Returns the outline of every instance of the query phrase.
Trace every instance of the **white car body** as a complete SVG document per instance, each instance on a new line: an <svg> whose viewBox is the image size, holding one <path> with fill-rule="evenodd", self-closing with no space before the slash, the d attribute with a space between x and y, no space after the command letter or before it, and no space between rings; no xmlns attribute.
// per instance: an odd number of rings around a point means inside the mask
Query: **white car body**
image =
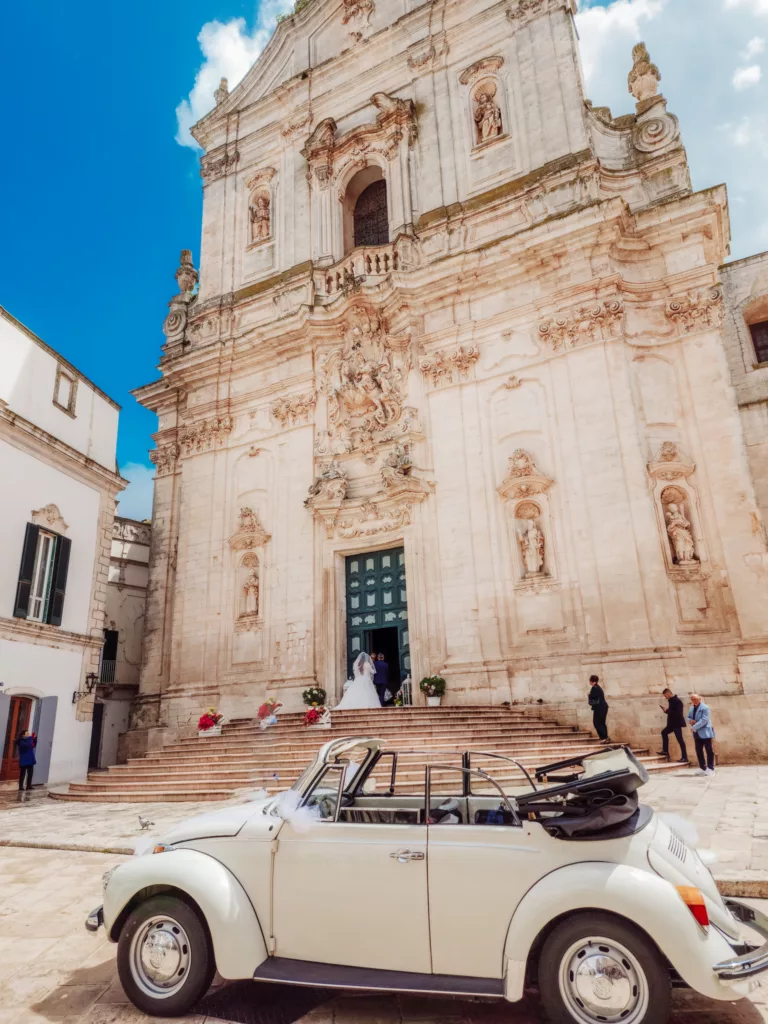
<svg viewBox="0 0 768 1024"><path fill-rule="evenodd" d="M751 916L736 904L726 906L706 865L650 811L644 828L615 838L564 839L551 834L542 822L515 815L516 824L422 823L435 813L428 772L426 786L429 811L416 821L419 796L371 795L372 785L364 786L344 821L343 799L385 754L376 740L337 740L326 745L295 787L290 807L318 798L330 819L305 823L273 798L227 808L184 823L164 840L162 855L135 857L110 873L104 892L103 919L109 939L117 941L129 912L150 895L178 893L199 909L210 934L216 967L224 979L258 979L354 988L359 987L493 996L514 1002L520 999L534 957L552 923L583 911L607 911L643 930L684 983L710 999L731 1000L747 993L754 974L768 966L766 947L746 958L741 921ZM678 885L701 891L711 923L702 928L677 890ZM457 797L467 820L476 820L498 797L484 795ZM601 754L583 764L598 777L611 755ZM363 754L354 780L346 758ZM339 777L339 794L318 784ZM722 964L737 960L729 978ZM507 806L517 812L518 801L509 796ZM388 819L413 815L411 823Z"/></svg>

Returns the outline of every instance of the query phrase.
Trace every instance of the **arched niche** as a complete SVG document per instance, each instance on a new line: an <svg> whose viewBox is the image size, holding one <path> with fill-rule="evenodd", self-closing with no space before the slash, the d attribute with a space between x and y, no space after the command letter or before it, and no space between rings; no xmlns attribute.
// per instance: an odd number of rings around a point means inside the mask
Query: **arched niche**
<svg viewBox="0 0 768 1024"><path fill-rule="evenodd" d="M389 200L386 181L382 168L372 163L354 174L347 185L342 202L343 212L343 234L345 255L354 248L385 245L390 242Z"/></svg>

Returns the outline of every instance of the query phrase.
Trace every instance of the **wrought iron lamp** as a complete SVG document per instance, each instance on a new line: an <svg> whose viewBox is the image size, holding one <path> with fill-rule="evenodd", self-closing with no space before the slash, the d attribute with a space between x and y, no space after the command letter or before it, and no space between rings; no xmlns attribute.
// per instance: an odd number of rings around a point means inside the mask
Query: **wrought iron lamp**
<svg viewBox="0 0 768 1024"><path fill-rule="evenodd" d="M98 676L92 672L85 677L85 690L73 692L72 703L75 704L82 698L90 695L96 687L98 680Z"/></svg>

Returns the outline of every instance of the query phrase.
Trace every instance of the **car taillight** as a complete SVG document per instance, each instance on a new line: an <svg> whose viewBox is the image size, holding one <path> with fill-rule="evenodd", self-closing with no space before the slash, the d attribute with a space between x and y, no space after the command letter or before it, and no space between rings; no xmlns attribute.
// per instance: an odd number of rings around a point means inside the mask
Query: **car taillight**
<svg viewBox="0 0 768 1024"><path fill-rule="evenodd" d="M694 887L678 886L677 891L681 898L688 908L699 925L705 929L709 927L709 918L707 909L703 895L699 889Z"/></svg>

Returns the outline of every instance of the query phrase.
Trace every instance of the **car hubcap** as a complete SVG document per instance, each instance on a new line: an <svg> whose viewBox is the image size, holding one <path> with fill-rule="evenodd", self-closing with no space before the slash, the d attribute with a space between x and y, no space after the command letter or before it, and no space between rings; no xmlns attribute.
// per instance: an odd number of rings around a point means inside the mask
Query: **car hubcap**
<svg viewBox="0 0 768 1024"><path fill-rule="evenodd" d="M172 918L155 916L146 921L138 930L131 943L130 958L132 974L137 984L149 995L155 998L166 998L177 992L183 985L188 975L191 956L189 939L181 925Z"/></svg>
<svg viewBox="0 0 768 1024"><path fill-rule="evenodd" d="M574 1020L587 1024L622 1022L622 1024L632 1024L643 1021L648 1008L648 983L640 964L630 951L615 941L602 938L582 939L569 948L561 962L559 982L561 995Z"/></svg>

